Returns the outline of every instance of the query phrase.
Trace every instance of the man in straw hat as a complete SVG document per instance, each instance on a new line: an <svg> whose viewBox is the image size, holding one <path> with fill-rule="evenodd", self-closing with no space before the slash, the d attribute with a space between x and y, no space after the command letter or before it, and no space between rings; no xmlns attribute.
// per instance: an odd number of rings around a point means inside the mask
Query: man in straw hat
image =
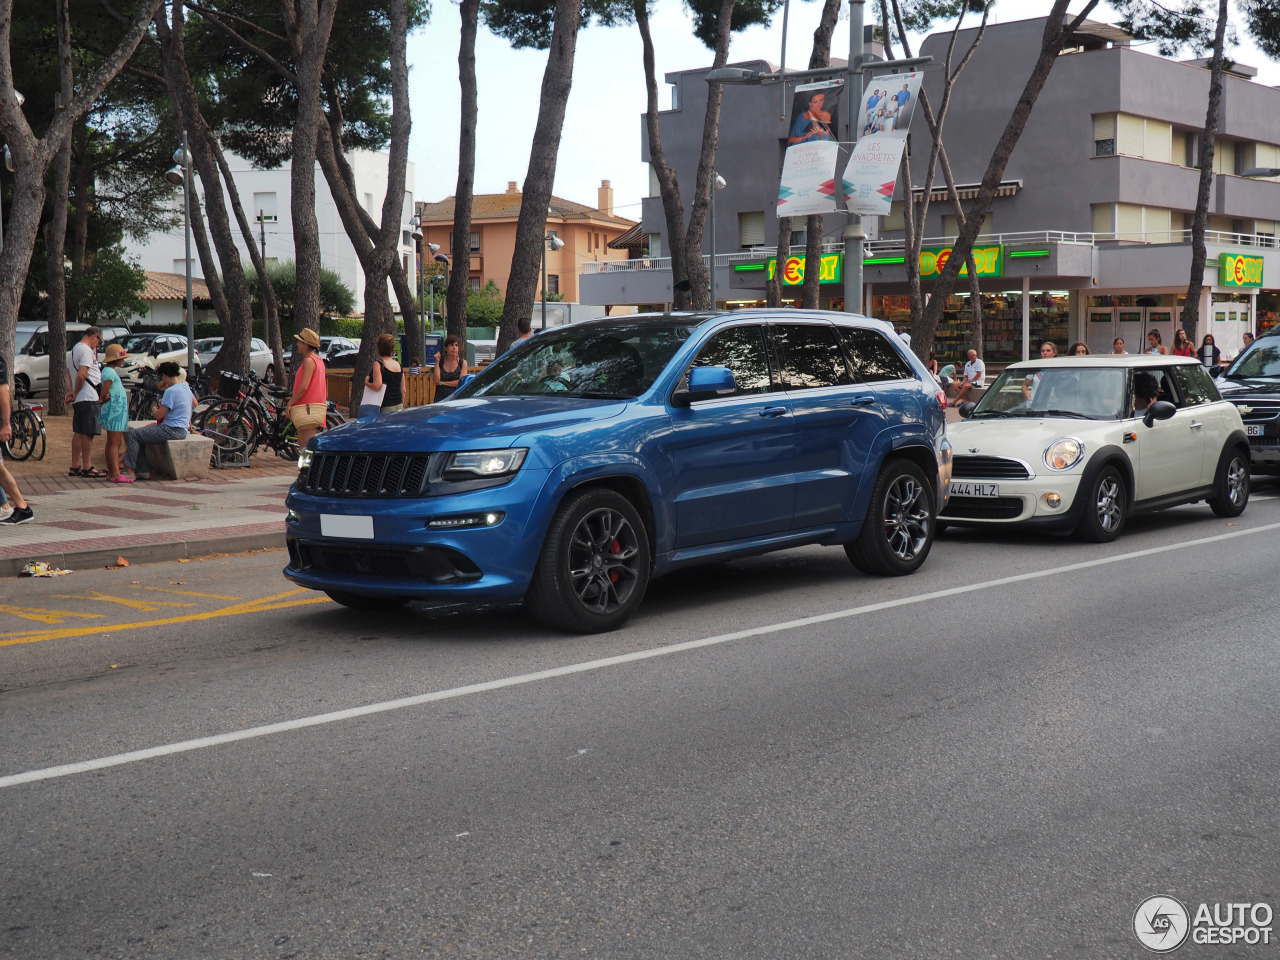
<svg viewBox="0 0 1280 960"><path fill-rule="evenodd" d="M327 406L327 387L324 361L318 356L321 345L319 335L313 329L307 328L294 336L294 355L302 358L295 378L293 393L289 402L289 415L297 430L299 449L305 449L309 440L324 425Z"/></svg>

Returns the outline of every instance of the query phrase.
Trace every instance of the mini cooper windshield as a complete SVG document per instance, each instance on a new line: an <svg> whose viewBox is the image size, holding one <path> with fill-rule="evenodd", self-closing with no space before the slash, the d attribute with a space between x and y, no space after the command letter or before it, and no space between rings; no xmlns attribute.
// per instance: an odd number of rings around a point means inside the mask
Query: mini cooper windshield
<svg viewBox="0 0 1280 960"><path fill-rule="evenodd" d="M1097 420L1117 420L1125 415L1127 391L1127 371L1121 367L1099 368L1054 366L1050 367L1020 367L1003 371L979 401L972 415L973 419L1009 417L1024 418L1058 417Z"/></svg>
<svg viewBox="0 0 1280 960"><path fill-rule="evenodd" d="M561 396L565 397L632 399L645 392L696 327L696 321L598 325L593 323L561 327L541 333L497 358L477 379L458 392L457 397Z"/></svg>

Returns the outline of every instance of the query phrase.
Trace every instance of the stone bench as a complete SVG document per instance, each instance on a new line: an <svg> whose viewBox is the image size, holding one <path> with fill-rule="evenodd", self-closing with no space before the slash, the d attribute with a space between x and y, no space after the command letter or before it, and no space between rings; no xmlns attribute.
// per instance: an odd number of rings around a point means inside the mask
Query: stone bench
<svg viewBox="0 0 1280 960"><path fill-rule="evenodd" d="M207 479L214 448L214 440L189 432L185 438L147 445L147 462L152 474L174 480ZM130 429L153 425L153 420L130 421Z"/></svg>

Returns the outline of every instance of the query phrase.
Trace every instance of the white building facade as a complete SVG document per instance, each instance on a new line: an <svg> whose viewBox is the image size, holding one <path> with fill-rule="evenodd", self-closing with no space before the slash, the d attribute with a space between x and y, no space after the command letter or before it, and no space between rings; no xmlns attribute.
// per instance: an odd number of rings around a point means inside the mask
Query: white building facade
<svg viewBox="0 0 1280 960"><path fill-rule="evenodd" d="M295 260L291 197L291 164L269 170L257 169L247 160L229 152L225 155L243 205L268 262ZM322 266L334 271L355 294L356 312L364 313L365 278L353 245L342 224L329 187L317 163L315 171L316 214L319 233ZM138 260L143 270L185 275L185 236L181 220L173 230L153 232L145 241L124 240L127 253ZM346 154L354 175L357 201L369 212L375 222L380 222L383 201L386 194L388 154L374 151L354 151ZM414 213L414 163L407 163L405 192L401 207L399 255L411 289L417 289L416 260L410 220ZM244 264L249 264L247 247L233 220L233 233ZM192 253L192 277L203 277L203 269L193 244ZM181 211L182 195L177 191L175 201ZM393 308L400 306L391 292Z"/></svg>

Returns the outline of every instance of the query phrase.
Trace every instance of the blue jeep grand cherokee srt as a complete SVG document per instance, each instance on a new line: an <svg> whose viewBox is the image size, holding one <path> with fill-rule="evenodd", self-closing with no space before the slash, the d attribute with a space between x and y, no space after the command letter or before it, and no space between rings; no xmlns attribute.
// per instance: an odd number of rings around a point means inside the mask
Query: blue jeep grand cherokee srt
<svg viewBox="0 0 1280 960"><path fill-rule="evenodd" d="M551 627L586 632L615 629L637 609L651 577L713 559L739 557L804 544L843 545L853 565L866 572L894 576L916 571L929 552L951 472L941 393L927 371L882 322L849 315L787 311L725 314L661 314L606 318L549 330L508 351L445 402L344 425L314 437L300 457L300 474L287 499L288 578L354 608L388 606L414 600L476 602L524 600L535 618Z"/></svg>

